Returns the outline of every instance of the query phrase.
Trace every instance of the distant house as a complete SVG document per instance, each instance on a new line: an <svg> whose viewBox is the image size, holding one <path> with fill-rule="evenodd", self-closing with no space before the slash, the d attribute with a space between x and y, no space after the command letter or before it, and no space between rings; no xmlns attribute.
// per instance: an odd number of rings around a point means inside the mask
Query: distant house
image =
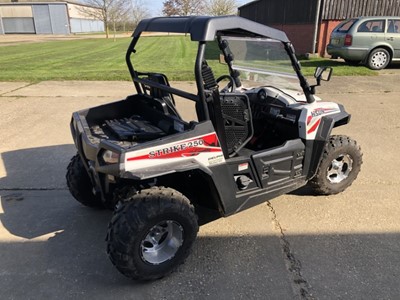
<svg viewBox="0 0 400 300"><path fill-rule="evenodd" d="M17 34L21 33L40 34L65 34L91 32L104 32L104 22L93 17L90 11L101 9L70 2L13 2L0 0L0 34Z"/></svg>
<svg viewBox="0 0 400 300"><path fill-rule="evenodd" d="M324 56L331 32L340 22L348 18L362 16L400 16L400 0L257 0L239 7L239 15L263 24L285 31L289 38L293 43L298 54L315 53Z"/></svg>

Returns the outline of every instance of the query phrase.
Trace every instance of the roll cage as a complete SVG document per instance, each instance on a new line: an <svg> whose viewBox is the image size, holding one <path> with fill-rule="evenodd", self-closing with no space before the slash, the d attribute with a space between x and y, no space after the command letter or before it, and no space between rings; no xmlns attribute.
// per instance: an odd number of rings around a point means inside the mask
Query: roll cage
<svg viewBox="0 0 400 300"><path fill-rule="evenodd" d="M238 74L232 68L230 62L232 61L221 37L222 36L247 37L260 38L270 38L282 42L300 82L308 103L314 102L314 89L309 84L301 72L301 68L292 45L284 32L237 16L207 17L209 16L190 16L188 17L162 17L142 20L138 25L132 36L133 38L128 48L126 55L126 61L129 71L138 93L144 93L145 87L160 90L170 94L174 94L196 102L198 117L198 121L210 120L210 114L207 104L207 96L202 71L205 58L205 51L206 43L217 40L220 49L224 56L229 68L230 76L239 81ZM142 33L143 32L157 32L189 34L192 41L198 42L198 48L194 70L197 89L198 91L197 95L180 90L172 87L168 84L164 84L163 80L152 80L148 78L158 74L141 73L135 70L132 63L131 58L132 53L135 53L135 47Z"/></svg>

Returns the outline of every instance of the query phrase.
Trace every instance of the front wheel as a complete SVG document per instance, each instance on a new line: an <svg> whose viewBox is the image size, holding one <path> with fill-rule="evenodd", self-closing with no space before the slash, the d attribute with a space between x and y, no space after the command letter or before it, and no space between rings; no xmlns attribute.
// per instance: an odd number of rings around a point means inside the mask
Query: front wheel
<svg viewBox="0 0 400 300"><path fill-rule="evenodd" d="M360 148L354 140L346 136L332 136L326 146L318 169L316 174L310 182L310 185L317 194L327 195L340 193L352 184L360 171L362 162L362 153Z"/></svg>
<svg viewBox="0 0 400 300"><path fill-rule="evenodd" d="M161 187L155 187L143 190L125 199L119 203L110 223L107 236L107 252L111 261L121 273L130 278L138 280L153 280L161 278L174 271L188 256L192 245L196 238L199 227L193 206L185 196L173 189Z"/></svg>
<svg viewBox="0 0 400 300"><path fill-rule="evenodd" d="M376 70L380 70L386 68L390 62L391 57L389 53L386 49L380 48L379 48L372 50L368 57L367 64L367 66L371 69Z"/></svg>

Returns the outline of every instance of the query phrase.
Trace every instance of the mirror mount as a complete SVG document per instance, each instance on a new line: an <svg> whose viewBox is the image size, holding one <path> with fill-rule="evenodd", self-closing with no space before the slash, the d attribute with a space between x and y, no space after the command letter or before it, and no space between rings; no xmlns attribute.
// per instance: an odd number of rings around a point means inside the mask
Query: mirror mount
<svg viewBox="0 0 400 300"><path fill-rule="evenodd" d="M217 39L219 47L222 53L222 55L220 55L220 63L228 64L230 75L234 80L236 87L241 87L240 75L239 71L233 69L233 66L234 56L231 52L229 48L229 44L227 40L223 40L219 35Z"/></svg>
<svg viewBox="0 0 400 300"><path fill-rule="evenodd" d="M316 85L314 85L310 86L310 93L314 95L315 93L315 87L319 86L321 85L321 81L329 81L331 77L333 70L333 68L332 67L328 67L324 66L322 67L317 67L314 73L314 76L316 80Z"/></svg>

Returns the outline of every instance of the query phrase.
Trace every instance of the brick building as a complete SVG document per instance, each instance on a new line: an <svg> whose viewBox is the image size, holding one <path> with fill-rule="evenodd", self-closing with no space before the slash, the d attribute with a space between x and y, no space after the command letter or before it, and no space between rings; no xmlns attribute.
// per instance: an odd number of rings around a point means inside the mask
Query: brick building
<svg viewBox="0 0 400 300"><path fill-rule="evenodd" d="M289 38L293 43L298 54L313 53L317 53L322 56L325 56L326 46L329 42L329 38L332 31L340 22L348 18L362 16L400 16L400 0L256 0L239 7L239 15L266 25L285 31Z"/></svg>

